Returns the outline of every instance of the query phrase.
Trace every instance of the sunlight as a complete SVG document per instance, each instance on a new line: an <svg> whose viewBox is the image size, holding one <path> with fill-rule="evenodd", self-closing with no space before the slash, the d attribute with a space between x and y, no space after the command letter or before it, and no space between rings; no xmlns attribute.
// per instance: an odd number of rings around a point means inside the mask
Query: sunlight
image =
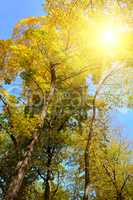
<svg viewBox="0 0 133 200"><path fill-rule="evenodd" d="M108 30L104 32L103 35L103 43L106 45L115 45L117 42L117 36L115 32L116 31L110 30Z"/></svg>
<svg viewBox="0 0 133 200"><path fill-rule="evenodd" d="M120 45L120 39L121 35L118 29L118 27L107 27L105 26L101 32L99 40L100 40L101 46L103 46L103 48L107 48L111 49L118 48Z"/></svg>
<svg viewBox="0 0 133 200"><path fill-rule="evenodd" d="M109 25L111 26L105 25L101 26L103 27L99 27L99 33L97 34L98 48L102 50L103 48L104 53L106 50L106 53L111 52L113 54L115 54L121 51L125 45L124 44L123 32L120 26L119 25L117 26Z"/></svg>

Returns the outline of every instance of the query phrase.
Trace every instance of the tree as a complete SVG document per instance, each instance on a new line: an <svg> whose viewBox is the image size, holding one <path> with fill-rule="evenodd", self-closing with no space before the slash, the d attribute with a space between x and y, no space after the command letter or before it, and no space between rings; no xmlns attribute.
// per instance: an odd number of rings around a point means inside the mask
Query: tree
<svg viewBox="0 0 133 200"><path fill-rule="evenodd" d="M0 60L2 76L0 76L1 86L1 101L3 105L2 115L4 115L2 130L4 137L8 134L14 147L15 153L16 170L13 166L14 174L4 199L12 200L16 199L28 173L32 175L33 165L35 170L32 181L30 183L32 189L32 184L39 176L45 178L45 199L49 199L53 192L50 190L50 183L55 187L59 184L50 178L54 174L58 175L58 169L54 170L55 161L62 165L64 159L61 157L61 150L66 146L70 147L64 135L68 132L72 133L77 131L82 133L87 127L89 121L89 130L87 136L87 140L85 154L85 181L84 200L88 200L88 188L90 184L90 155L91 144L94 134L94 130L96 123L96 112L100 110L97 104L97 97L110 73L102 79L103 75L114 62L125 63L126 67L130 65L131 61L130 30L127 34L121 31L122 37L122 45L118 47L114 46L108 48L109 43L101 44L101 38L97 40L97 32L101 35L100 27L105 23L107 28L105 16L110 20L115 18L116 24L120 28L119 23L122 14L122 25L126 25L130 26L131 14L128 4L132 3L128 0L124 10L125 16L120 7L124 5L123 1L118 1L112 4L107 5L106 1L99 1L95 2L86 0L82 1L78 0L74 1L69 1L65 0L61 1L47 0L45 4L47 12L47 16L37 17L32 17L22 20L15 25L12 39L5 41L0 41L2 47L0 50ZM4 89L4 83L11 84L16 76L22 80L22 92L19 99ZM86 100L87 93L86 78L90 73L93 76L94 84L99 86L95 94L92 98L91 106ZM33 162L34 154L37 158L45 156L43 160L45 163L45 171L42 167L42 163L39 165ZM84 97L85 105L81 105L80 98L80 92L84 88ZM61 185L56 193L65 193ZM70 103L70 99L66 101L67 95L70 95L72 106ZM92 112L92 116L87 116L90 109ZM35 150L35 146L40 146L38 151ZM56 94L60 100L56 101ZM61 146L57 145L61 142ZM76 177L75 182L78 181Z"/></svg>
<svg viewBox="0 0 133 200"><path fill-rule="evenodd" d="M116 134L115 132L115 136L113 135L109 138L108 143L106 142L105 141L105 145L101 145L96 147L96 142L94 145L92 149L93 158L94 165L90 166L92 167L92 174L96 174L93 177L94 182L93 182L95 190L97 195L96 195L95 199L117 199L115 200L130 199L132 195L132 194L127 191L130 189L130 185L132 181L132 174L131 169L132 167L130 163L131 155L131 151L127 142L124 141L123 138L119 137L118 133Z"/></svg>
<svg viewBox="0 0 133 200"><path fill-rule="evenodd" d="M50 103L55 92L58 87L58 80L62 82L65 83L65 79L72 79L68 82L73 82L72 78L88 70L82 70L82 66L85 61L78 63L79 71L77 74L73 65L73 68L70 67L71 63L68 63L72 60L74 60L73 64L77 65L77 60L79 61L75 54L72 57L70 52L67 55L68 59L70 53L70 59L66 60L66 50L67 52L66 45L67 39L62 43L62 35L64 35L64 29L61 33L56 29L57 23L53 23L53 18L50 16L45 19L41 17L37 19L33 18L22 21L17 25L14 31L14 35L15 41L14 45L11 47L15 53L15 56L11 54L7 63L9 65L10 61L17 63L18 67L17 71L24 71L23 74L24 82L31 90L31 94L34 95L33 92L35 92L39 85L40 89L43 90L42 103L43 104L41 112L39 114L40 122L38 126L34 130L33 138L24 155L24 159L17 164L17 168L18 172L15 178L14 177L8 190L5 199L15 199L20 188L26 172L28 168L31 157L34 150L34 147L38 140L42 129L44 125L45 116L46 116L49 104ZM26 79L34 74L36 87L33 85L31 85L31 78ZM66 74L71 74L67 77L63 77L64 80L60 80L67 66L68 70ZM75 38L71 43L77 45L76 53L81 52L81 50L75 42ZM16 57L23 48L22 56ZM62 71L60 71L61 64L63 67ZM39 28L35 28L37 24L39 24ZM21 37L17 38L18 31L20 36ZM80 58L84 58L82 53ZM36 65L38 65L38 69L36 71ZM86 79L81 79L81 83ZM64 28L64 24L61 24L63 28ZM37 78L39 83L36 82ZM39 46L37 45L39 41ZM76 79L75 81L74 85L76 83ZM41 25L42 22L44 23Z"/></svg>

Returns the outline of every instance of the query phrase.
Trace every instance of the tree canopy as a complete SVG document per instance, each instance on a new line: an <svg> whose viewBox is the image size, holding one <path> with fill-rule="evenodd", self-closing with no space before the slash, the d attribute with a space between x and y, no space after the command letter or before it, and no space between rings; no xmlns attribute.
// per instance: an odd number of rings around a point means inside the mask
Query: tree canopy
<svg viewBox="0 0 133 200"><path fill-rule="evenodd" d="M12 37L7 40L0 40L0 103L1 107L0 112L0 199L7 200L71 200L132 200L133 194L133 162L131 141L123 136L122 129L119 124L114 128L112 124L112 113L118 109L132 109L133 103L133 86L132 82L133 78L133 61L132 57L133 49L133 45L132 8L133 4L131 0L107 1L100 0L96 1L84 0L46 0L44 3L44 8L46 12L45 16L24 18L17 23L13 29ZM16 80L19 84L19 94L15 93L15 84ZM12 93L9 88L14 89Z"/></svg>

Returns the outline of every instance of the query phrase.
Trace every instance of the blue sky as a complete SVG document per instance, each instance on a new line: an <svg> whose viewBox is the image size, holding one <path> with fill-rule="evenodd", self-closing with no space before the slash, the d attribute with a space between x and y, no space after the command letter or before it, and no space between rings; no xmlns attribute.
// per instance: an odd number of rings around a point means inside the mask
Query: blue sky
<svg viewBox="0 0 133 200"><path fill-rule="evenodd" d="M43 4L44 1L42 0L2 0L0 4L0 39L6 39L10 37L12 33L12 30L14 26L20 19L25 18L29 16L34 16L45 15L42 4ZM133 110L128 110L128 111L124 113L122 112L117 112L113 113L113 125L117 127L117 126L122 125L125 135L133 139Z"/></svg>
<svg viewBox="0 0 133 200"><path fill-rule="evenodd" d="M12 32L13 27L16 23L17 21L21 19L29 16L33 16L44 15L43 6L41 5L45 2L42 0L1 0L0 5L0 39L5 39L9 38Z"/></svg>
<svg viewBox="0 0 133 200"><path fill-rule="evenodd" d="M125 109L125 112L116 109L116 110L112 115L113 123L112 123L114 127L118 127L122 128L124 135L124 137L128 138L132 140L133 140L133 110L131 109Z"/></svg>

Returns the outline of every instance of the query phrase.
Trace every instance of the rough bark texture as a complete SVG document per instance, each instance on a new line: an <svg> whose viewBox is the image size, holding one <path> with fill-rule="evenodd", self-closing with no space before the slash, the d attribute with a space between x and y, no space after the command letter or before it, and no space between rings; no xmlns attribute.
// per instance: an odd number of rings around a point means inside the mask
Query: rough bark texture
<svg viewBox="0 0 133 200"><path fill-rule="evenodd" d="M23 160L19 162L16 168L16 176L12 178L12 180L10 184L4 199L7 200L15 200L17 197L25 176L29 167L30 161L32 157L32 155L34 151L35 146L38 142L39 140L40 132L39 130L43 127L44 123L44 120L46 116L48 107L51 100L55 92L56 83L56 79L55 68L56 65L51 65L50 69L51 75L51 89L49 93L49 95L45 104L43 107L41 115L41 121L39 126L35 133L34 132L33 138L30 144L27 149L28 149L27 152L26 152Z"/></svg>
<svg viewBox="0 0 133 200"><path fill-rule="evenodd" d="M34 152L34 147L35 145L38 140L39 135L36 133L35 133L32 141L28 148L29 148L29 149L26 154L24 160L19 162L17 166L17 168L19 167L16 177L14 177L14 178L9 186L9 190L8 188L7 194L5 198L5 200L14 200L17 196L18 193L21 187L21 185L23 181L25 174L27 171L29 164L30 161L32 156L33 150Z"/></svg>

